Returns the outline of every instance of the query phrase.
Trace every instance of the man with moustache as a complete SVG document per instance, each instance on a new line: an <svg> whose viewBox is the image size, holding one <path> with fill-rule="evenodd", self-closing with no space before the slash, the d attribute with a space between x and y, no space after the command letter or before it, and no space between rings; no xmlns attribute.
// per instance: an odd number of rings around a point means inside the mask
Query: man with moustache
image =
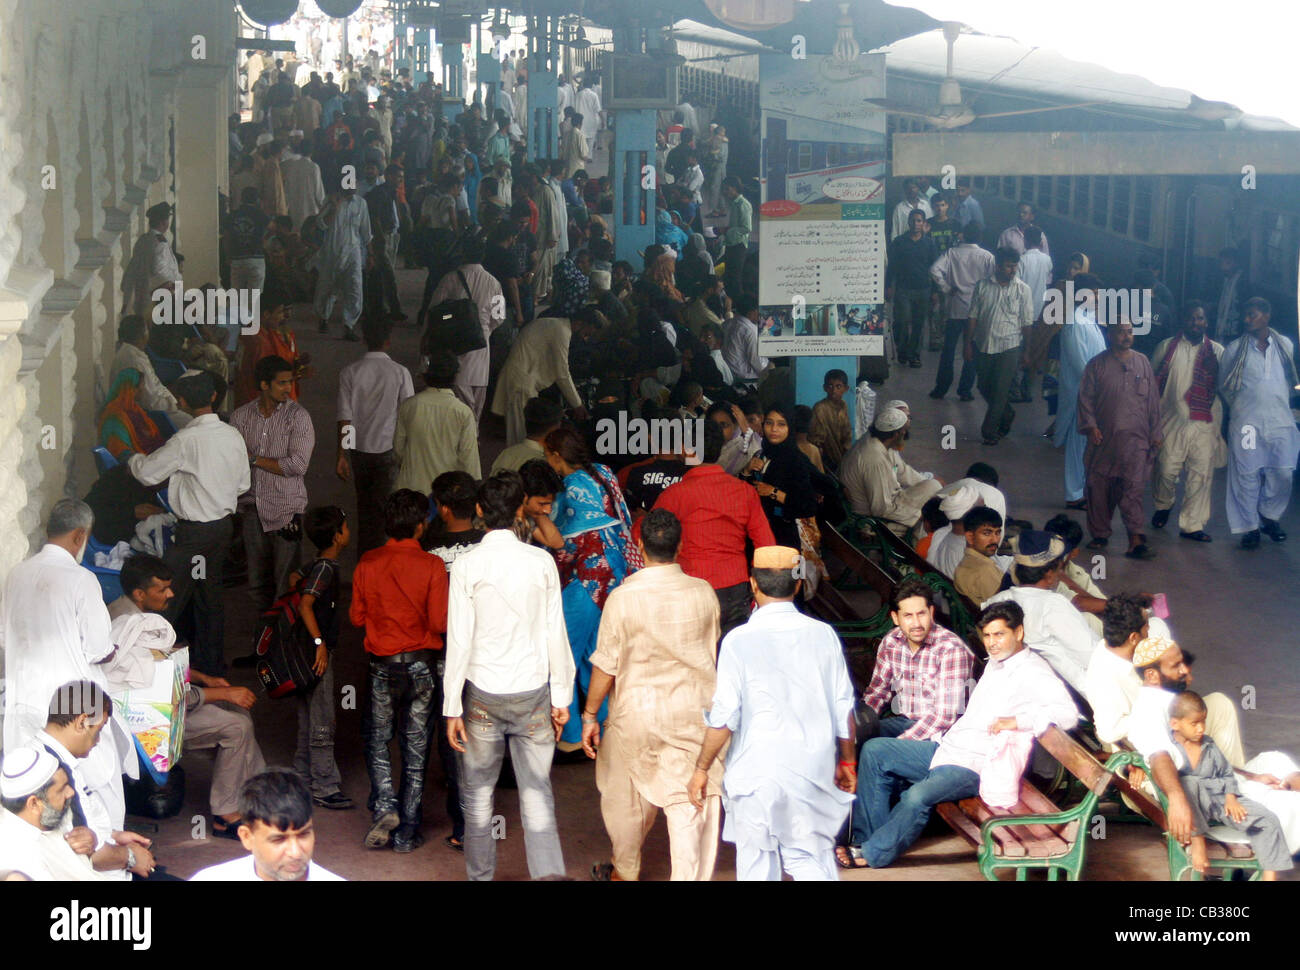
<svg viewBox="0 0 1300 970"><path fill-rule="evenodd" d="M1204 527L1210 518L1213 471L1226 463L1226 445L1221 435L1222 407L1216 394L1222 345L1208 338L1205 304L1194 299L1183 308L1183 332L1156 346L1152 359L1160 395L1162 445L1157 456L1152 527L1164 528L1175 500L1177 481L1185 468L1186 481L1179 521L1179 537L1199 542L1212 541Z"/></svg>
<svg viewBox="0 0 1300 970"><path fill-rule="evenodd" d="M1077 420L1079 433L1089 439L1085 453L1087 517L1089 530L1093 537L1087 548L1095 550L1107 548L1113 514L1118 505L1129 539L1127 558L1145 560L1154 558L1143 533L1143 498L1154 458L1162 444L1160 396L1149 360L1133 350L1133 326L1125 316L1109 326L1109 350L1087 362L1080 385Z"/></svg>

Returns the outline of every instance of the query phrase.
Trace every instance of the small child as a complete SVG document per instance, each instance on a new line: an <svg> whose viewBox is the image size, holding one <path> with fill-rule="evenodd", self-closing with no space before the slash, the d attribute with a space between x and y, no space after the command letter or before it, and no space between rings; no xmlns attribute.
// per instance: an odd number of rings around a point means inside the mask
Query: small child
<svg viewBox="0 0 1300 970"><path fill-rule="evenodd" d="M1240 798L1233 769L1210 737L1205 736L1206 706L1199 694L1186 689L1175 696L1169 710L1171 734L1185 756L1179 775L1193 815L1194 831L1190 847L1192 867L1204 875L1208 868L1206 833L1210 825L1220 823L1250 836L1250 845L1263 870L1262 878L1267 881L1276 881L1278 871L1290 870L1294 863L1285 841L1279 820L1272 812L1254 800Z"/></svg>
<svg viewBox="0 0 1300 970"><path fill-rule="evenodd" d="M832 369L826 373L823 384L827 397L814 404L808 440L820 449L822 457L828 469L836 470L852 443L852 435L847 406L843 399L848 389L848 376L842 369Z"/></svg>
<svg viewBox="0 0 1300 970"><path fill-rule="evenodd" d="M314 804L330 809L351 809L353 801L341 792L341 779L334 752L335 721L334 708L334 670L329 654L338 647L339 623L336 611L340 590L339 559L351 536L344 511L336 506L318 506L308 510L304 518L304 532L318 551L317 557L302 573L299 610L304 624L316 644L315 671L322 676L310 692L297 698L298 736L294 759L295 771L309 783Z"/></svg>

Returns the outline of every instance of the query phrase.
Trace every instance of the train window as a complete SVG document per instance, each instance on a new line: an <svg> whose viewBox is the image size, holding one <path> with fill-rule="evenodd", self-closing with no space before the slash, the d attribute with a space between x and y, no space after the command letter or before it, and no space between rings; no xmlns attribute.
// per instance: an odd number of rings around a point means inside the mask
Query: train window
<svg viewBox="0 0 1300 970"><path fill-rule="evenodd" d="M1072 178L1065 176L1056 176L1055 181L1055 193L1052 205L1053 210L1058 214L1068 216L1071 212L1071 204Z"/></svg>
<svg viewBox="0 0 1300 970"><path fill-rule="evenodd" d="M979 190L984 190L988 181L985 176L975 176L972 181L973 183L973 188Z"/></svg>
<svg viewBox="0 0 1300 970"><path fill-rule="evenodd" d="M1148 176L1138 176L1135 181L1133 208L1133 225L1132 232L1133 236L1140 240L1146 241L1150 239L1152 234L1153 210L1153 199L1155 191L1155 180Z"/></svg>
<svg viewBox="0 0 1300 970"><path fill-rule="evenodd" d="M1073 180L1074 184L1074 210L1079 221L1086 221L1090 211L1090 194L1091 178L1087 176L1082 176Z"/></svg>
<svg viewBox="0 0 1300 970"><path fill-rule="evenodd" d="M1092 182L1091 221L1093 225L1105 229L1108 223L1110 185L1108 176L1093 176Z"/></svg>
<svg viewBox="0 0 1300 970"><path fill-rule="evenodd" d="M1049 176L1041 176L1036 178L1036 193L1034 197L1036 201L1036 205L1039 210L1050 210L1052 207L1052 178Z"/></svg>
<svg viewBox="0 0 1300 970"><path fill-rule="evenodd" d="M828 143L826 149L826 166L829 167L837 166L840 162L839 151L839 143Z"/></svg>
<svg viewBox="0 0 1300 970"><path fill-rule="evenodd" d="M1001 194L1006 198L1013 199L1017 198L1016 178L1012 177L1003 177L1001 180Z"/></svg>
<svg viewBox="0 0 1300 970"><path fill-rule="evenodd" d="M1113 196L1111 208L1110 225L1111 231L1125 235L1129 235L1130 225L1132 190L1132 177L1114 177L1113 182Z"/></svg>
<svg viewBox="0 0 1300 970"><path fill-rule="evenodd" d="M808 142L800 142L798 146L796 170L800 172L805 172L811 170L812 166L813 151L812 144Z"/></svg>
<svg viewBox="0 0 1300 970"><path fill-rule="evenodd" d="M1265 233L1264 258L1261 276L1265 282L1277 287L1285 286L1287 274L1294 265L1293 250L1288 245L1290 227L1288 217L1284 214L1266 211L1260 214L1260 224Z"/></svg>

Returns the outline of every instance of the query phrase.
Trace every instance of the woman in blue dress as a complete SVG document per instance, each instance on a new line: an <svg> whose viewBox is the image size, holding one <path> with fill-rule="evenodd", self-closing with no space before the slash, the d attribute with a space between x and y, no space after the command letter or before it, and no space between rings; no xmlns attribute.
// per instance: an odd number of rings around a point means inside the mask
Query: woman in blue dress
<svg viewBox="0 0 1300 970"><path fill-rule="evenodd" d="M589 685L592 671L590 658L595 651L602 610L610 592L642 563L631 536L631 518L615 475L608 467L592 462L582 434L567 426L548 433L543 443L546 459L563 480L563 491L555 497L551 515L565 544L557 553L565 623L576 666L578 687L570 707L570 717L560 738L561 750L574 751L581 743L581 705ZM603 702L597 717L603 724L608 706Z"/></svg>

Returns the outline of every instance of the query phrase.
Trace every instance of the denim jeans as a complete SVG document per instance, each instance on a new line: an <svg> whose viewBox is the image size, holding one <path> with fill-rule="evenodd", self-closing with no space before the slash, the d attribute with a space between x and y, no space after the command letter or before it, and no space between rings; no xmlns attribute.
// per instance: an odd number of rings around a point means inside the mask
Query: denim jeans
<svg viewBox="0 0 1300 970"><path fill-rule="evenodd" d="M508 740L519 796L519 801L529 872L534 879L550 875L563 875L565 871L554 811L554 803L549 774L555 747L549 683L531 691L507 695L488 694L467 682L463 697L466 750L459 755L461 802L465 818L464 850L468 880L489 882L495 876L496 846L492 825L495 789Z"/></svg>
<svg viewBox="0 0 1300 970"><path fill-rule="evenodd" d="M937 394L946 394L951 386L954 375L954 362L956 355L963 349L966 319L948 319L945 325L943 346L933 391ZM962 366L957 392L962 395L971 395L975 385L976 371L973 361L966 361L963 354Z"/></svg>
<svg viewBox="0 0 1300 970"><path fill-rule="evenodd" d="M457 754L450 744L445 727L445 722L440 715L443 709L444 691L445 657L440 656L436 664L434 716L432 729L436 735L438 753L443 770L446 788L445 809L452 824L452 837L463 842L465 823L460 801L459 770Z"/></svg>
<svg viewBox="0 0 1300 970"><path fill-rule="evenodd" d="M371 659L369 666L369 700L363 725L367 765L371 788L368 804L374 820L389 812L399 812L401 823L394 837L396 842L409 842L418 831L422 820L421 806L435 698L434 673L430 662L421 660L409 663L384 663ZM402 761L400 788L395 792L389 745L396 732L399 736Z"/></svg>
<svg viewBox="0 0 1300 970"><path fill-rule="evenodd" d="M975 796L979 789L979 775L968 769L951 765L930 769L930 763L939 745L935 742L880 737L867 742L860 753L858 786L853 812L852 844L860 846L871 868L885 868L915 842L926 823L935 804ZM898 800L891 810L891 801L897 793Z"/></svg>
<svg viewBox="0 0 1300 970"><path fill-rule="evenodd" d="M334 679L335 661L332 655L324 675L308 694L295 698L298 722L298 732L294 760L294 769L309 785L313 797L326 797L340 791L341 779L334 752L336 722L334 708Z"/></svg>

